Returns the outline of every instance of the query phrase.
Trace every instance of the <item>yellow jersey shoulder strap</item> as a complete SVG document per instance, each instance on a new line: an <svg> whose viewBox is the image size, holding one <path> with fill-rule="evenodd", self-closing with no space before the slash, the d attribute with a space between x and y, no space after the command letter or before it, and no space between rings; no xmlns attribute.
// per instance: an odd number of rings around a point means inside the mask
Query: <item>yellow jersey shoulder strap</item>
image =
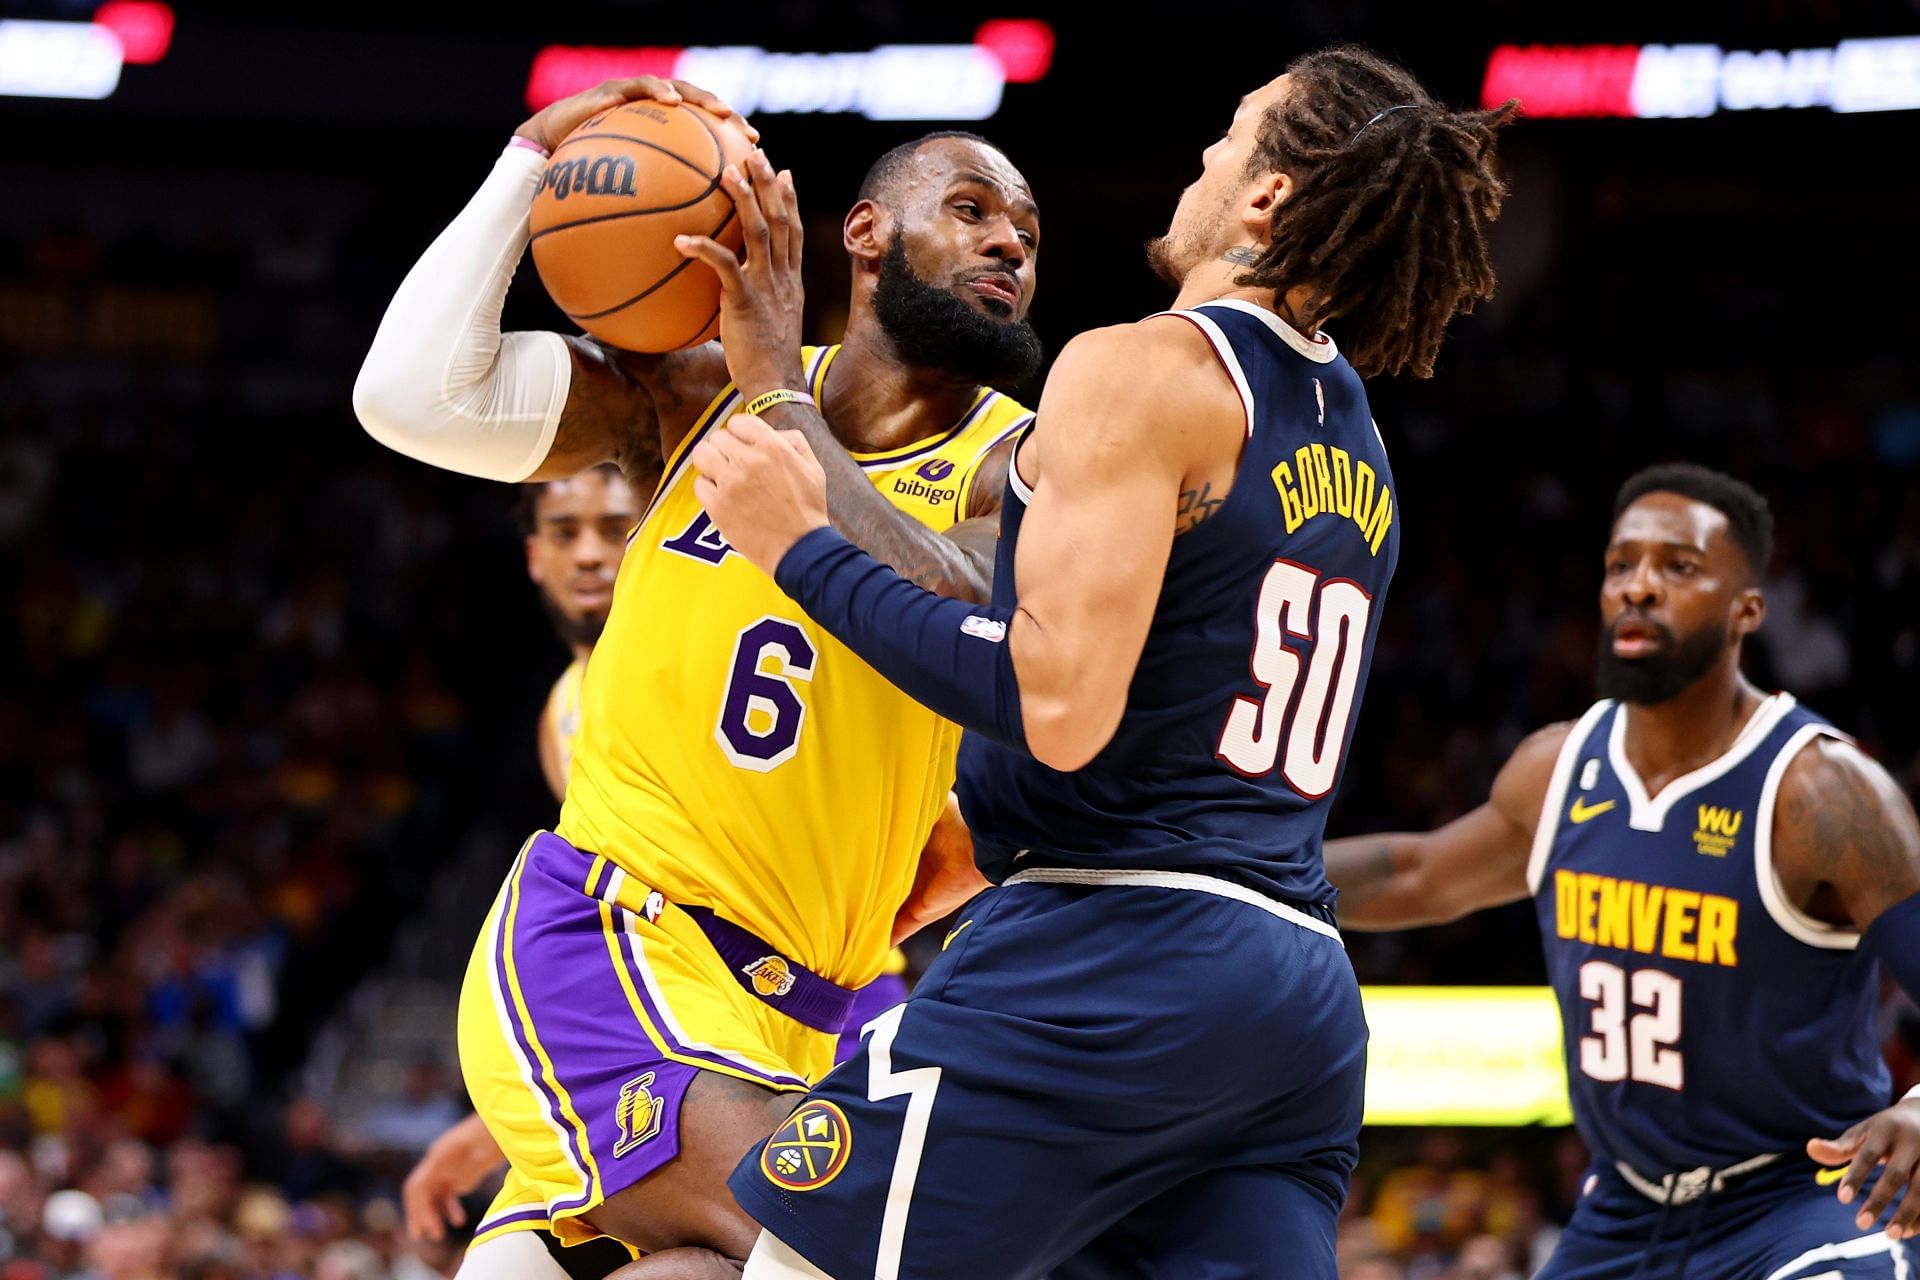
<svg viewBox="0 0 1920 1280"><path fill-rule="evenodd" d="M974 483L987 456L1008 440L1016 438L1032 426L1035 415L1023 405L1005 396L999 396L997 402L988 408L979 426L978 436L965 467L956 501L958 511L965 514L971 507Z"/></svg>
<svg viewBox="0 0 1920 1280"><path fill-rule="evenodd" d="M742 406L737 386L730 380L716 394L665 460L661 477L646 511L629 536L629 543L650 514L684 477L688 457L700 438L716 424L723 422ZM818 399L818 389L824 379L826 369L838 347L802 346L802 363L808 384Z"/></svg>

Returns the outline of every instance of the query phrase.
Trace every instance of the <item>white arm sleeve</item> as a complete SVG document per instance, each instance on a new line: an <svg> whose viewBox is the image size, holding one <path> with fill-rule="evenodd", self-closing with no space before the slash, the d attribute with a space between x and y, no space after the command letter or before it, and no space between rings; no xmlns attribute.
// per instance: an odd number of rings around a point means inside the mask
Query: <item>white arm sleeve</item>
<svg viewBox="0 0 1920 1280"><path fill-rule="evenodd" d="M353 388L353 409L366 431L387 447L436 467L499 481L520 482L538 468L550 450L567 397L573 364L565 340L553 332L500 334L500 318L507 290L528 242L528 215L546 163L536 151L509 145L470 202L429 247L405 278L388 308Z"/></svg>

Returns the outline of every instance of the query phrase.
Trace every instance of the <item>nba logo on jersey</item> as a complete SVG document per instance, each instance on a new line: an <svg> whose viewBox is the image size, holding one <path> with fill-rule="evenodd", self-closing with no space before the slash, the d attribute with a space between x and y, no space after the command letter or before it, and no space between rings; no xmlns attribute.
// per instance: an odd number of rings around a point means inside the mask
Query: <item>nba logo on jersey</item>
<svg viewBox="0 0 1920 1280"><path fill-rule="evenodd" d="M960 629L962 633L996 643L1004 641L1006 634L1006 623L978 615L970 615L962 621Z"/></svg>

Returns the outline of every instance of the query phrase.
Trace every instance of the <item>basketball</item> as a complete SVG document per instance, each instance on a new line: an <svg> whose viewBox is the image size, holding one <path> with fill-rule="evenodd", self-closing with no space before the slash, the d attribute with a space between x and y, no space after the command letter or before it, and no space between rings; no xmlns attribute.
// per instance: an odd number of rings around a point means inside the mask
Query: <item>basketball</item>
<svg viewBox="0 0 1920 1280"><path fill-rule="evenodd" d="M752 146L738 127L693 106L637 101L597 114L567 136L554 150L531 212L531 248L538 273L552 300L582 329L611 345L637 352L664 352L696 345L717 336L721 289L718 277L707 265L680 255L673 239L682 234L709 236L737 252L743 238L733 202L719 182L723 167L745 159Z"/></svg>

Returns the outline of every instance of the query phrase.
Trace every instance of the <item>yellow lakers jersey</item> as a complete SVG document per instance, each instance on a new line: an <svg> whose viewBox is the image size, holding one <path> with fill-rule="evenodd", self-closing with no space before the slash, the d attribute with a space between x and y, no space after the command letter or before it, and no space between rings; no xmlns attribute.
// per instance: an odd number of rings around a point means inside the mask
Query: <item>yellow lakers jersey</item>
<svg viewBox="0 0 1920 1280"><path fill-rule="evenodd" d="M812 621L770 578L726 545L697 501L688 454L700 438L740 408L740 395L729 385L712 403L677 449L620 565L610 617L583 682L581 724L558 834L582 850L600 854L674 902L707 905L831 981L857 987L878 976L887 960L891 920L912 886L916 862L952 783L960 729L912 701ZM1032 419L1026 408L984 388L963 418L943 434L882 454L854 456L884 496L932 529L945 530L964 516L982 457ZM837 347L802 352L816 398Z"/></svg>
<svg viewBox="0 0 1920 1280"><path fill-rule="evenodd" d="M585 659L576 658L562 673L552 686L545 710L552 739L556 746L561 777L567 777L577 743L581 719L581 687L587 663Z"/></svg>

